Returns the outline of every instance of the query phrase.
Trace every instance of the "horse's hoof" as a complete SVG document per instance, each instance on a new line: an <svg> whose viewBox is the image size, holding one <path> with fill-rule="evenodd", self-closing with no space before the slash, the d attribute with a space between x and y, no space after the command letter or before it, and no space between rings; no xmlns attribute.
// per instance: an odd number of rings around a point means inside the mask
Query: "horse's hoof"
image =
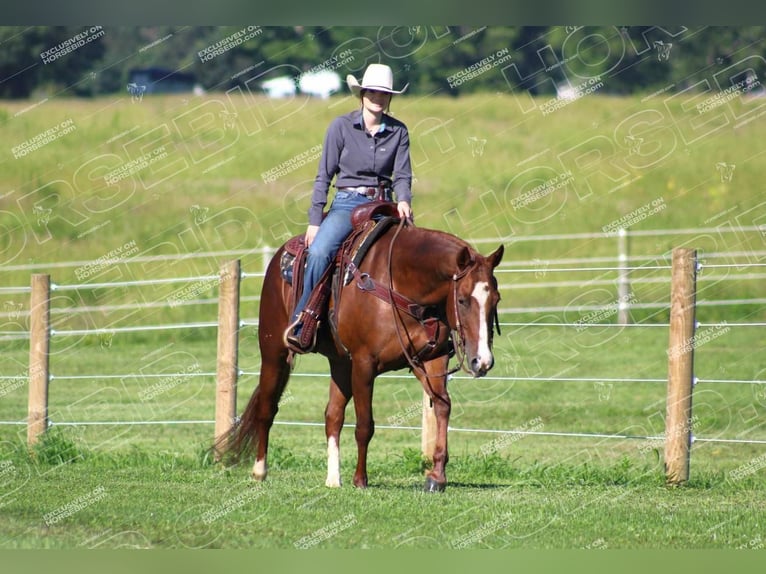
<svg viewBox="0 0 766 574"><path fill-rule="evenodd" d="M446 483L442 483L438 482L434 479L432 477L428 476L425 483L424 488L424 492L443 492L446 487Z"/></svg>
<svg viewBox="0 0 766 574"><path fill-rule="evenodd" d="M327 477L325 485L329 488L341 488L342 484L340 478L338 477L333 478Z"/></svg>

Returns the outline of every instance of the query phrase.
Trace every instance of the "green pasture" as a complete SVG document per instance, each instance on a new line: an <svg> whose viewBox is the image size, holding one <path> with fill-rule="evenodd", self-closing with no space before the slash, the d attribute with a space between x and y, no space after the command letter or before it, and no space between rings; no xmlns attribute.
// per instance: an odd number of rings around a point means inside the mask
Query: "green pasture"
<svg viewBox="0 0 766 574"><path fill-rule="evenodd" d="M218 270L221 262L238 256L246 273L242 286L238 412L242 411L258 380L257 320L264 255L259 251L302 231L323 134L330 119L354 107L352 99L279 100L234 93L193 96L2 102L0 110L5 145L0 151L0 267L3 287L28 287L31 273L50 273L53 282L50 405L52 427L39 448L27 454L23 424L0 424L0 548L226 547L231 548L762 548L764 536L764 444L723 440L765 441L763 385L723 381L764 381L763 328L737 324L765 320L762 304L704 305L707 300L762 298L762 264L764 200L761 168L764 136L761 100L735 100L701 114L695 98L590 96L543 115L544 100L519 100L509 94L395 99L392 110L411 127L416 224L454 232L488 253L502 241L507 251L498 273L503 309L561 305L558 313L502 313L503 333L495 342L496 367L481 381L458 375L450 382L453 405L447 492L433 497L424 494L419 425L422 393L415 378L402 370L377 380L374 405L377 430L370 450L370 489L349 487L356 457L352 427L342 434L342 490L324 488L325 448L322 416L327 396L327 368L319 356L300 357L272 433L270 479L261 485L249 481L249 465L223 469L209 458L214 412L215 332ZM633 321L647 326L614 327L617 238L605 232L623 221L631 231L705 229L692 235L630 236L630 254L643 256L644 269L631 272L631 299L638 304L669 301L670 251L678 246L696 247L705 266L698 278L698 317L705 342L695 350L694 433L689 484L679 489L664 486L663 443L668 342L667 309L631 309ZM16 336L28 329L29 293L0 289L0 422L19 423L26 419L28 342ZM194 278L186 283L135 286L131 281L175 277ZM190 325L173 331L126 332L124 326ZM28 147L58 125L68 132L37 149ZM526 321L578 322L583 328L517 325ZM572 233L597 236L529 242L526 238ZM589 270L579 261L593 256L605 270ZM66 334L70 329L105 329L98 335ZM563 260L576 271L556 272L554 260ZM726 178L718 164L736 167ZM607 311L588 315L587 304Z"/></svg>
<svg viewBox="0 0 766 574"><path fill-rule="evenodd" d="M352 427L342 433L342 490L325 489L325 447L322 417L327 395L326 368L318 355L301 357L285 394L272 436L269 480L259 485L249 480L252 458L227 470L210 462L212 424L144 424L160 421L213 421L215 378L187 376L215 371L215 343L182 335L166 339L165 345L87 341L75 348L52 348L50 403L52 430L31 457L24 451L25 427L0 426L3 455L3 491L0 538L4 547L57 547L400 548L752 548L762 545L764 445L701 441L705 439L766 440L762 424L766 400L759 385L711 383L704 379L752 379L759 376L763 336L735 328L698 348L693 431L690 484L680 488L666 488L662 464L667 333L664 328L616 328L595 338L575 338L559 328L526 328L502 336L496 343L497 365L488 378L476 380L457 374L450 386L453 400L447 492L439 496L421 493L425 463L420 456L420 436L419 427L421 390L415 378L403 371L377 380L374 405L377 430L370 449L370 489L361 492L350 486L356 455ZM0 420L23 420L26 407L26 386L17 386L0 400ZM244 333L240 367L247 373L258 372L258 353L254 338ZM246 373L238 386L238 412L242 410L258 379ZM19 368L26 356L22 348L3 356L4 373ZM657 379L661 382L618 382L614 379ZM590 379L571 383L554 380L565 377ZM70 422L107 423L88 426L65 426ZM617 439L597 435L621 435L645 438ZM536 381L512 380L508 377L541 377ZM142 377L143 373L166 373L160 378ZM560 431L592 436L556 436ZM353 402L346 421L353 426ZM67 379L88 374L94 379Z"/></svg>
<svg viewBox="0 0 766 574"><path fill-rule="evenodd" d="M465 97L395 98L392 111L410 126L416 224L447 230L475 243L486 254L502 240L507 249L501 277L507 307L614 303L613 271L556 272L551 261L601 257L597 267L614 268L617 256L617 237L606 233L623 224L629 231L707 229L693 235L631 236L629 254L644 257L633 277L649 281L631 288L636 303L667 301L669 270L669 253L674 246L695 247L706 263L743 265L763 262L764 238L759 229L764 216L762 172L763 121L756 121L766 102L741 97L701 114L703 96L588 96L549 113L546 99L525 100L509 93ZM224 94L146 97L134 102L128 94L94 99L2 102L0 116L6 146L0 150L0 265L5 286L28 286L31 272L50 273L54 282L64 285L215 275L224 260L239 256L247 273L260 273L264 267L263 247L274 247L305 228L309 197L325 129L332 117L355 108L353 98L274 100L240 91ZM117 323L190 322L216 313L193 302L215 296L215 281L200 281L178 307L156 305L181 295L182 284L57 292L60 307L144 304L142 313L123 308L61 316L62 328L106 327ZM751 268L737 266L704 272L704 297L711 300L761 297L760 282ZM746 304L707 309L710 320L763 316L759 307ZM0 293L7 310L5 330L22 329L12 312L28 307L25 295ZM247 279L243 316L257 316L258 278ZM575 233L598 236L528 242L529 237ZM636 309L634 319L662 322L662 312ZM509 269L530 263L534 273L511 273ZM61 136L35 148L50 130ZM712 260L708 254L739 253ZM549 285L567 279L570 287Z"/></svg>

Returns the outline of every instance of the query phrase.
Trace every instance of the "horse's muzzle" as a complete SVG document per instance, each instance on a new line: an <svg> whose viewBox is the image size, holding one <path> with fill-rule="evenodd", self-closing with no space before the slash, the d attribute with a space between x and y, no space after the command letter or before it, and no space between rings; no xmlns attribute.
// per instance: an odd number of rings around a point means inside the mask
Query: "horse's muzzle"
<svg viewBox="0 0 766 574"><path fill-rule="evenodd" d="M491 354L488 359L482 359L479 357L473 357L470 362L469 369L476 379L477 378L485 376L489 370L491 370L494 364L494 358Z"/></svg>

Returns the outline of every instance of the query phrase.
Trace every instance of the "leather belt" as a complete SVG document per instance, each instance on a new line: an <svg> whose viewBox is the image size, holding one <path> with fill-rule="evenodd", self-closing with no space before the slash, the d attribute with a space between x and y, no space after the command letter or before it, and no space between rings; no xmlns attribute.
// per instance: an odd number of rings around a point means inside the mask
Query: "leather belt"
<svg viewBox="0 0 766 574"><path fill-rule="evenodd" d="M379 199L388 201L392 201L392 189L388 187L360 186L354 187L344 187L338 188L338 191L343 191L356 193L364 196L371 200Z"/></svg>

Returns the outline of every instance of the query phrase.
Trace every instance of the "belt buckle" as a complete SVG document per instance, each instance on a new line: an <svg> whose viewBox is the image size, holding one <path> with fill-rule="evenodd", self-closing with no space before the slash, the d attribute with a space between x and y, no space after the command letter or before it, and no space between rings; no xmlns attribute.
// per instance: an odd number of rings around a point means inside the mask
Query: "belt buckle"
<svg viewBox="0 0 766 574"><path fill-rule="evenodd" d="M369 199L375 199L375 198L377 194L377 189L373 187L365 187L364 190L363 195Z"/></svg>

